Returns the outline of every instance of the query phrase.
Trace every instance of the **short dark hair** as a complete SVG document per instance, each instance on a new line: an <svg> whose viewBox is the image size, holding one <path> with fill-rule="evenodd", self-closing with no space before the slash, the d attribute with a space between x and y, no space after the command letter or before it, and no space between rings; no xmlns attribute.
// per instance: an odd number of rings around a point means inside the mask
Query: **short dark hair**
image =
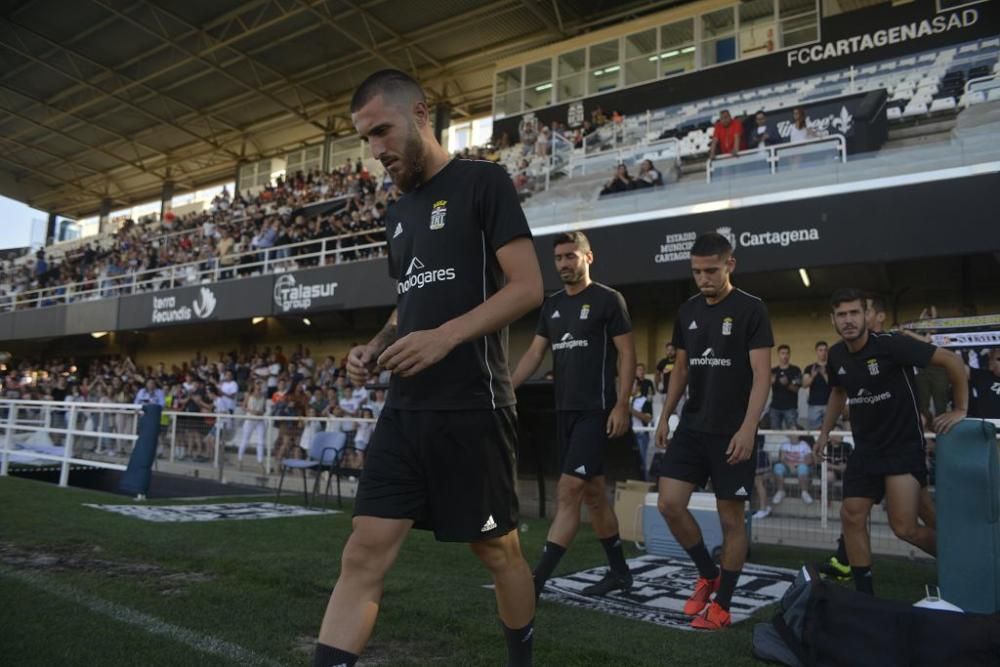
<svg viewBox="0 0 1000 667"><path fill-rule="evenodd" d="M561 233L556 235L553 241L553 249L559 245L570 243L575 244L583 251L591 251L591 246L588 237L581 231L572 231Z"/></svg>
<svg viewBox="0 0 1000 667"><path fill-rule="evenodd" d="M819 340L815 345L815 349L817 349L822 346L825 347L829 347L828 343L823 340Z"/></svg>
<svg viewBox="0 0 1000 667"><path fill-rule="evenodd" d="M690 251L691 256L704 257L714 256L727 257L731 254L733 249L731 244L726 237L716 232L708 232L697 237Z"/></svg>
<svg viewBox="0 0 1000 667"><path fill-rule="evenodd" d="M863 307L866 305L866 294L858 288L839 288L833 292L830 299L831 309L835 309L840 305L847 302L860 301Z"/></svg>
<svg viewBox="0 0 1000 667"><path fill-rule="evenodd" d="M378 95L397 98L404 95L413 101L420 101L426 103L426 97L418 82L406 73L396 69L385 69L376 72L365 79L358 87L353 94L350 106L351 113L356 112Z"/></svg>
<svg viewBox="0 0 1000 667"><path fill-rule="evenodd" d="M790 346L786 344L782 344L777 347L777 351L779 352L783 350L788 350L790 353Z"/></svg>
<svg viewBox="0 0 1000 667"><path fill-rule="evenodd" d="M886 313L887 311L886 305L884 299L880 296L874 293L867 293L865 296L867 303L872 310L877 313Z"/></svg>

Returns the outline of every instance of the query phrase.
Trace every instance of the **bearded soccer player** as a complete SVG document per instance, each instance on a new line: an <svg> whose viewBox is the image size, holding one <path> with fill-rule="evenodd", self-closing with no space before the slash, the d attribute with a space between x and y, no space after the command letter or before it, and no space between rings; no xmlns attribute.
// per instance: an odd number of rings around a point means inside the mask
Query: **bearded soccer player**
<svg viewBox="0 0 1000 667"><path fill-rule="evenodd" d="M378 367L392 371L388 400L372 435L355 503L353 531L344 548L340 574L324 616L314 659L316 667L353 666L372 632L381 601L384 580L412 527L430 529L439 541L466 542L492 575L500 619L503 623L510 666L531 665L534 605L531 572L521 553L518 536L518 505L515 490L516 413L506 357L507 325L540 305L543 296L541 275L528 227L510 178L501 166L481 161L452 160L433 136L429 109L420 86L404 72L386 69L368 77L355 92L351 105L353 124L404 195L385 213L390 275L397 280L397 308L382 331L367 344L350 350L348 372L355 385L363 384Z"/></svg>
<svg viewBox="0 0 1000 667"><path fill-rule="evenodd" d="M837 551L820 570L822 574L841 581L851 580L852 572L843 534L838 537ZM882 334L885 330L885 323L888 316L884 299L876 294L868 293L865 297L866 310L865 315L865 324L869 333ZM924 524L932 529L936 529L936 510L933 499L927 487L923 486L920 490L918 516Z"/></svg>
<svg viewBox="0 0 1000 667"><path fill-rule="evenodd" d="M681 305L673 332L676 359L656 434L657 447L666 448L660 470L658 506L675 538L693 560L699 573L692 596L684 605L684 613L694 617L692 627L716 631L731 624L730 603L747 555L748 543L744 517L745 505L754 486L756 429L769 393L771 376L770 357L773 337L765 305L761 300L734 287L730 279L737 263L728 239L717 233L708 233L697 238L691 249L691 270L700 293ZM687 507L695 487L703 487L711 479L723 533L721 573L708 552L699 527ZM669 439L668 420L688 386L688 396L675 434Z"/></svg>
<svg viewBox="0 0 1000 667"><path fill-rule="evenodd" d="M944 433L965 417L968 404L964 365L957 355L905 334L870 332L867 327L865 294L858 289L841 289L831 297L831 320L842 340L830 348L828 363L831 391L826 414L814 451L817 457L824 457L829 434L845 405L849 406L854 448L844 472L841 516L846 550L856 588L873 595L872 558L867 523L872 506L886 498L890 526L898 537L932 555L936 553L935 528L918 523L921 489L927 485L927 476L923 427L916 403L913 367L939 366L945 369L955 389L954 410L938 415L933 424L938 433Z"/></svg>
<svg viewBox="0 0 1000 667"><path fill-rule="evenodd" d="M557 507L540 562L534 572L536 596L540 594L578 530L582 503L586 503L592 525L606 553L610 568L602 580L582 590L584 595L601 595L631 588L632 580L624 555L617 519L609 502L604 473L605 455L609 440L624 435L630 423L631 391L636 367L631 322L622 294L590 279L590 267L594 257L588 238L580 231L557 235L553 243L555 264L565 288L545 299L532 345L519 362L512 378L515 389L536 371L550 346L554 360L554 376L561 474L557 490Z"/></svg>

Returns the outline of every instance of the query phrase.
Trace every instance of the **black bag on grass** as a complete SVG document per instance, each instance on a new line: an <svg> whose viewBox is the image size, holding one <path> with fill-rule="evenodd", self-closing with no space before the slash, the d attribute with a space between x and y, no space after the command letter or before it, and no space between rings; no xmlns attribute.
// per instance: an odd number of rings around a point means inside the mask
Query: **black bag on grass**
<svg viewBox="0 0 1000 667"><path fill-rule="evenodd" d="M806 566L800 573L795 583L786 593L772 623L755 626L753 636L753 656L762 660L797 667L858 666L971 667L1000 665L1000 615L969 614L916 607L901 602L876 598L823 580L812 566Z"/></svg>

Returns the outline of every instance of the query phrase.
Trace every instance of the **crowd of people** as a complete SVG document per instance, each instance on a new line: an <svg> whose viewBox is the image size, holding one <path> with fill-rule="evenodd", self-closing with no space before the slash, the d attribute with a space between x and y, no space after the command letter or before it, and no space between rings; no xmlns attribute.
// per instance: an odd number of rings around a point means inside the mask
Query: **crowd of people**
<svg viewBox="0 0 1000 667"><path fill-rule="evenodd" d="M190 414L178 417L176 435L181 458L203 463L212 459L216 435L238 446L238 460L242 462L247 446L255 445L258 464L264 461L267 428L264 420L245 419L237 426L236 415L277 417L274 434L275 458L301 458L318 430L337 430L345 434L344 443L364 451L373 426L369 420L377 418L384 405L387 374L369 386L353 386L346 373L346 358L314 358L310 350L300 345L287 356L281 346L254 349L247 353L223 352L214 362L200 352L182 364L137 365L130 357L118 356L78 362L72 358L54 358L45 362L28 360L8 364L0 372L3 398L88 403L157 404L165 409ZM126 415L98 414L81 407L78 417L83 430L106 433L135 433L135 423ZM120 440L96 440L96 453L122 454L125 450ZM170 431L170 417L163 417L163 437ZM64 419L66 412L60 411L57 418Z"/></svg>
<svg viewBox="0 0 1000 667"><path fill-rule="evenodd" d="M255 195L222 191L204 211L175 216L168 212L161 221L141 224L127 219L114 234L109 244L86 243L56 260L39 249L33 263L17 265L12 259L0 268L0 298L19 307L47 306L83 298L107 297L127 293L132 281L145 282L145 289L155 289L172 278L177 285L201 283L201 273L218 270L224 276L262 272L261 261L285 263L292 269L318 265L319 257L300 257L320 252L323 239L350 235L338 241L339 262L382 255L382 247L359 247L383 241L381 220L386 208L400 195L392 184L368 173L361 160L349 161L329 173L312 170L281 177ZM312 203L341 199L344 205L312 216L302 210ZM18 297L22 292L47 288L38 301ZM338 254L326 255L326 263L338 262Z"/></svg>

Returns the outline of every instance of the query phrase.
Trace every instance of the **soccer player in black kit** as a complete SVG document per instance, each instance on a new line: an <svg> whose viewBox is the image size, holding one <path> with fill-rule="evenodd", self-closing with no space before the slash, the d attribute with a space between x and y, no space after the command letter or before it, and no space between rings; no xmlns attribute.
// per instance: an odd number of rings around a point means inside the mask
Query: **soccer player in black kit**
<svg viewBox="0 0 1000 667"><path fill-rule="evenodd" d="M507 325L542 304L542 280L529 229L510 178L501 166L483 161L452 160L433 136L429 109L419 85L403 72L385 69L366 78L355 93L350 107L355 128L404 194L385 214L390 274L397 280L398 306L383 330L370 341L349 351L348 370L353 382L362 384L378 367L392 371L388 400L371 438L355 504L352 533L343 550L340 574L326 610L314 658L316 667L354 666L372 631L382 597L384 579L412 527L432 530L438 540L467 543L493 577L498 611L506 635L509 666L531 665L535 597L530 570L523 557L518 538L518 506L515 488L516 414L506 357Z"/></svg>
<svg viewBox="0 0 1000 667"><path fill-rule="evenodd" d="M617 519L608 499L604 473L604 459L609 439L623 436L630 424L631 390L635 375L636 357L631 322L622 294L589 278L593 254L588 238L581 231L557 235L553 242L555 265L565 288L545 299L533 342L520 361L511 379L515 388L533 374L541 364L547 348L552 349L561 475L557 486L557 507L540 562L533 573L538 596L579 529L581 504L586 503L592 525L605 550L610 567L604 579L581 591L586 595L603 595L613 590L628 590L633 583L625 559Z"/></svg>
<svg viewBox="0 0 1000 667"><path fill-rule="evenodd" d="M921 488L927 485L924 430L917 405L913 367L939 366L945 368L954 389L954 410L938 415L933 426L938 433L944 433L965 417L969 402L963 362L956 354L904 334L870 332L867 327L865 293L854 289L840 289L833 294L831 300L831 320L842 340L830 348L828 362L831 391L823 424L813 452L820 458L824 457L829 434L839 416L848 405L855 450L848 459L843 479L843 500L841 514L845 545L856 589L873 594L871 546L867 523L872 506L886 498L890 526L898 537L932 555L936 555L935 528L917 522Z"/></svg>
<svg viewBox="0 0 1000 667"><path fill-rule="evenodd" d="M756 432L771 382L770 351L774 341L765 305L761 300L734 287L729 279L737 263L728 239L718 233L699 235L690 250L692 274L700 293L680 306L672 340L677 352L656 434L656 447L666 448L660 470L658 506L675 538L691 557L700 574L683 612L694 617L692 627L716 631L731 624L730 602L744 564L748 547L744 517L745 505L754 486ZM696 521L687 508L692 492L711 480L723 532L721 573L709 554ZM673 439L668 439L668 420L688 386L688 397Z"/></svg>

